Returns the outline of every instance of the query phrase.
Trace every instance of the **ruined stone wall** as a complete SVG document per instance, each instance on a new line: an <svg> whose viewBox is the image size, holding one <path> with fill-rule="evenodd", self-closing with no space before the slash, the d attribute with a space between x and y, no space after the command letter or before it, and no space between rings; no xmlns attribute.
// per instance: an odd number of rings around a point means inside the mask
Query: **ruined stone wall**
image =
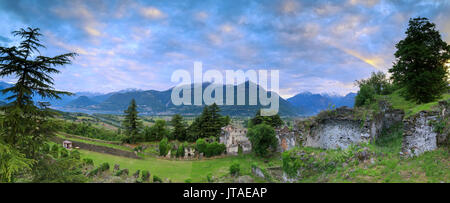
<svg viewBox="0 0 450 203"><path fill-rule="evenodd" d="M297 144L296 134L294 130L290 130L287 126L282 127L284 128L276 129L275 131L278 142L277 152L283 152L291 149L294 148Z"/></svg>
<svg viewBox="0 0 450 203"><path fill-rule="evenodd" d="M251 147L251 143L247 137L246 134L247 134L247 130L242 128L239 128L229 125L222 128L221 136L219 137L220 143L224 143L226 147L226 151L228 155L234 155L238 154L239 150L239 148L241 148L243 153L247 153L251 152L252 148Z"/></svg>
<svg viewBox="0 0 450 203"><path fill-rule="evenodd" d="M347 148L352 144L367 142L376 138L380 135L383 129L390 127L394 124L402 121L404 113L402 111L394 110L386 103L380 103L380 110L376 112L368 110L357 110L346 107L342 107L331 111L323 111L315 117L297 123L297 128L300 134L299 139L303 146L315 147L327 149Z"/></svg>
<svg viewBox="0 0 450 203"><path fill-rule="evenodd" d="M417 114L405 119L404 124L404 132L402 146L402 153L407 156L419 155L427 151L433 150L440 146L448 145L449 137L449 132L450 125L449 120L449 102L443 101L439 103L438 108L431 111L422 111ZM441 130L437 129L436 125L441 125L442 129Z"/></svg>

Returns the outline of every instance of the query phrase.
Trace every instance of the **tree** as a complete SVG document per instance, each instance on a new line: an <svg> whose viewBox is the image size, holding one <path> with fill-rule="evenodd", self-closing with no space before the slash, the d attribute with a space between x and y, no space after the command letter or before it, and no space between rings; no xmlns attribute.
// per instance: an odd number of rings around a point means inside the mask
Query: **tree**
<svg viewBox="0 0 450 203"><path fill-rule="evenodd" d="M166 127L166 123L165 120L156 120L155 124L151 127L151 131L153 134L153 139L156 141L162 140L164 138L168 138L169 134L169 132Z"/></svg>
<svg viewBox="0 0 450 203"><path fill-rule="evenodd" d="M0 152L1 156L0 161L0 183L3 182L13 182L14 180L14 175L19 172L25 170L30 170L35 161L31 159L26 158L24 154L22 154L15 149L4 143L0 140Z"/></svg>
<svg viewBox="0 0 450 203"><path fill-rule="evenodd" d="M177 114L172 117L171 123L174 128L173 133L174 138L180 141L185 141L186 139L186 125L183 121L183 117L181 115Z"/></svg>
<svg viewBox="0 0 450 203"><path fill-rule="evenodd" d="M129 106L127 110L124 111L125 115L125 118L122 125L125 131L125 137L126 135L124 142L129 143L136 143L137 140L138 142L138 137L142 126L142 122L139 120L138 115L137 107L136 103L134 99L132 99Z"/></svg>
<svg viewBox="0 0 450 203"><path fill-rule="evenodd" d="M372 85L366 84L362 84L364 85L360 86L360 89L357 94L355 98L355 106L360 107L362 106L371 104L375 99L375 95L376 93L375 89Z"/></svg>
<svg viewBox="0 0 450 203"><path fill-rule="evenodd" d="M271 151L275 151L278 145L278 141L276 137L274 129L270 126L264 123L257 125L249 129L247 133L247 136L252 144L252 149L257 155L262 156L268 156Z"/></svg>
<svg viewBox="0 0 450 203"><path fill-rule="evenodd" d="M170 148L168 141L167 137L166 139L165 137L164 140L163 138L159 144L159 150L160 156L165 156L167 155Z"/></svg>
<svg viewBox="0 0 450 203"><path fill-rule="evenodd" d="M377 72L372 72L371 77L367 79L358 80L354 83L360 88L363 86L368 85L373 87L374 91L375 94L380 95L386 95L391 93L395 90L393 86L390 82L385 73L379 71Z"/></svg>
<svg viewBox="0 0 450 203"><path fill-rule="evenodd" d="M188 127L187 134L187 141L194 141L200 138L218 137L220 135L221 129L228 122L229 124L229 119L220 115L219 113L220 111L219 107L215 103L210 106L205 106L203 110L201 115L195 119L193 123Z"/></svg>
<svg viewBox="0 0 450 203"><path fill-rule="evenodd" d="M40 103L40 108L35 105L32 98L37 95L44 99L60 99L60 95L71 95L71 92L58 91L54 89L53 79L50 74L55 74L60 72L56 67L72 63L70 60L77 54L73 53L68 53L52 57L42 56L38 48L46 48L40 42L39 38L41 35L38 28L27 28L12 32L13 36L19 36L22 40L19 46L5 47L0 47L0 77L14 76L18 80L12 87L1 90L3 94L12 94L7 99L11 104L0 107L3 112L0 122L0 137L5 143L10 145L29 158L35 158L40 147L50 136L54 135L56 128L53 120L49 119L54 113L48 110L45 102Z"/></svg>
<svg viewBox="0 0 450 203"><path fill-rule="evenodd" d="M406 38L400 41L396 46L397 50L395 53L396 61L393 66L389 71L392 75L393 82L405 90L403 95L407 98L420 103L424 103L433 101L439 98L448 89L447 72L445 65L450 59L450 47L446 42L441 39L441 36L434 23L432 23L426 18L418 18L410 19L408 28L406 32Z"/></svg>
<svg viewBox="0 0 450 203"><path fill-rule="evenodd" d="M276 128L282 126L284 123L278 114L271 116L261 116L261 108L250 121L249 124L250 124L249 127L250 127L265 123L266 124L271 126L274 128Z"/></svg>

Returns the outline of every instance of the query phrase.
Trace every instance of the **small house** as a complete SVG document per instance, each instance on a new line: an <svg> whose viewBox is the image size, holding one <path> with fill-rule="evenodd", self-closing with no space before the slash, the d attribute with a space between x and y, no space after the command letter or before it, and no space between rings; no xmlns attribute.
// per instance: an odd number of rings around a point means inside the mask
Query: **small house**
<svg viewBox="0 0 450 203"><path fill-rule="evenodd" d="M74 144L70 141L67 140L63 141L63 147L67 149L72 149L73 145Z"/></svg>

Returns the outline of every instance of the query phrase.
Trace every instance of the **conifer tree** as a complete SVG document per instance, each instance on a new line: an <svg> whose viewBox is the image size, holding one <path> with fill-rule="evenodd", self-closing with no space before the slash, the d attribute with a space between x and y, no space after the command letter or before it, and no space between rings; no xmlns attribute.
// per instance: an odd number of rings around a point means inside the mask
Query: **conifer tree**
<svg viewBox="0 0 450 203"><path fill-rule="evenodd" d="M40 147L56 130L52 120L48 119L54 114L46 108L48 102L41 102L40 108L34 104L33 97L37 95L44 99L60 99L60 95L69 95L72 93L55 90L52 75L61 72L55 67L65 65L71 63L70 59L77 55L74 53L68 53L52 57L42 56L39 49L46 47L40 43L39 37L41 36L38 28L29 28L23 29L11 33L21 38L22 40L18 46L6 47L0 47L0 77L4 77L11 76L16 78L17 82L11 87L2 90L2 94L12 94L7 99L9 104L1 108L3 112L0 124L0 137L3 141L24 154L29 158L35 157Z"/></svg>
<svg viewBox="0 0 450 203"><path fill-rule="evenodd" d="M136 143L138 140L139 135L142 125L142 123L138 117L137 105L134 99L132 99L129 106L127 110L124 111L125 115L125 118L122 125L123 125L125 136L125 140L124 138L123 142L130 143Z"/></svg>
<svg viewBox="0 0 450 203"><path fill-rule="evenodd" d="M180 141L185 141L186 139L186 126L184 122L183 123L183 118L181 115L177 114L173 116L171 121L172 125L174 128L173 132L174 138Z"/></svg>

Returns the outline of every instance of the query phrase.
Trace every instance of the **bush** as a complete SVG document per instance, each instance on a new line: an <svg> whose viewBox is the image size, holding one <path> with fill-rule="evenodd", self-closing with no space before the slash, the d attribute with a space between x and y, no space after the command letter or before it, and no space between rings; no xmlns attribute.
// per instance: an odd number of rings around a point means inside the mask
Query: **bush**
<svg viewBox="0 0 450 203"><path fill-rule="evenodd" d="M101 164L99 168L100 172L108 171L110 168L110 167L109 163L105 162L106 163Z"/></svg>
<svg viewBox="0 0 450 203"><path fill-rule="evenodd" d="M59 151L60 147L56 144L52 145L50 154L54 157L52 158L58 158L59 156Z"/></svg>
<svg viewBox="0 0 450 203"><path fill-rule="evenodd" d="M128 175L129 172L128 169L123 169L118 171L113 175L117 176Z"/></svg>
<svg viewBox="0 0 450 203"><path fill-rule="evenodd" d="M208 173L206 179L207 177L207 182L210 183L212 183L214 181L212 175L212 173Z"/></svg>
<svg viewBox="0 0 450 203"><path fill-rule="evenodd" d="M60 153L60 157L65 158L69 156L69 151L67 149L63 148L61 148Z"/></svg>
<svg viewBox="0 0 450 203"><path fill-rule="evenodd" d="M88 158L84 158L83 160L84 164L89 165L94 165L94 163L92 159Z"/></svg>
<svg viewBox="0 0 450 203"><path fill-rule="evenodd" d="M80 160L81 156L80 152L78 150L74 150L70 152L70 157L74 159Z"/></svg>
<svg viewBox="0 0 450 203"><path fill-rule="evenodd" d="M162 179L155 175L153 177L153 181L154 183L159 182L157 183L162 183Z"/></svg>
<svg viewBox="0 0 450 203"><path fill-rule="evenodd" d="M141 181L144 182L148 182L150 177L150 172L146 170L143 170L141 173Z"/></svg>
<svg viewBox="0 0 450 203"><path fill-rule="evenodd" d="M47 143L45 143L42 148L42 151L47 154L48 153L50 152L50 145Z"/></svg>
<svg viewBox="0 0 450 203"><path fill-rule="evenodd" d="M160 157L161 156L166 156L168 154L169 148L170 147L168 141L167 137L166 139L165 137L164 140L163 138L159 144Z"/></svg>
<svg viewBox="0 0 450 203"><path fill-rule="evenodd" d="M185 180L185 183L192 183L192 179L190 178L189 178Z"/></svg>
<svg viewBox="0 0 450 203"><path fill-rule="evenodd" d="M275 151L277 147L278 143L278 139L276 137L274 129L270 126L266 124L263 123L255 126L249 129L247 135L249 139L252 144L252 149L257 155L262 156L267 156L269 155L269 151Z"/></svg>
<svg viewBox="0 0 450 203"><path fill-rule="evenodd" d="M176 157L184 157L185 153L184 151L185 147L185 146L184 144L180 144L180 145L177 150L176 153Z"/></svg>
<svg viewBox="0 0 450 203"><path fill-rule="evenodd" d="M239 175L240 171L240 164L238 163L234 163L230 166L229 170L230 174L234 176L235 176Z"/></svg>
<svg viewBox="0 0 450 203"><path fill-rule="evenodd" d="M227 147L223 144L221 144L216 141L212 142L213 143L208 143L203 139L198 139L196 143L196 148L199 153L202 153L207 157L217 156L220 155L225 152L226 148Z"/></svg>
<svg viewBox="0 0 450 203"><path fill-rule="evenodd" d="M200 153L204 153L204 155L207 149L207 142L203 139L201 138L197 140L196 143L196 150Z"/></svg>

